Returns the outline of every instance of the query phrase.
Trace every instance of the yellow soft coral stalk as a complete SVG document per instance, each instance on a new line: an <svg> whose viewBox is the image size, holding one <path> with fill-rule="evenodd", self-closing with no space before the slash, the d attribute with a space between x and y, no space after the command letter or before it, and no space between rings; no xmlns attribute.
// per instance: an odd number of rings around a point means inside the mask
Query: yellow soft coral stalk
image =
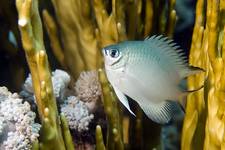
<svg viewBox="0 0 225 150"><path fill-rule="evenodd" d="M47 10L43 10L42 15L43 15L44 23L48 33L50 41L51 41L51 44L52 50L55 56L59 62L61 66L64 66L62 67L66 68L65 59L65 58L62 47L61 47L59 39L57 30L57 26L54 20L50 14L49 14Z"/></svg>
<svg viewBox="0 0 225 150"><path fill-rule="evenodd" d="M37 104L38 108L39 115L42 123L41 137L40 142L40 149L46 149L50 150L57 149L64 150L65 146L61 131L60 122L57 109L56 102L53 92L52 82L51 77L48 61L43 42L43 35L42 26L38 10L38 0L17 0L16 3L17 8L19 17L18 22L19 27L21 35L23 47L24 48L28 64L31 72L34 91Z"/></svg>
<svg viewBox="0 0 225 150"><path fill-rule="evenodd" d="M105 150L105 145L104 144L102 132L101 127L102 126L98 125L96 127L96 134L95 132L96 136L96 150Z"/></svg>
<svg viewBox="0 0 225 150"><path fill-rule="evenodd" d="M56 14L57 20L60 28L61 34L61 40L62 38L65 59L68 69L72 74L74 78L78 77L81 71L87 70L91 70L96 69L98 64L97 55L99 55L100 51L98 51L97 42L95 35L95 25L92 17L91 4L89 0L88 1L78 0L74 1L70 1L52 0Z"/></svg>
<svg viewBox="0 0 225 150"><path fill-rule="evenodd" d="M224 149L224 136L224 120L224 115L225 111L224 106L224 72L225 68L222 47L225 47L224 43L219 41L219 34L224 30L218 26L220 25L224 26L224 17L222 18L222 11L224 1L212 0L205 1L203 0L198 0L196 10L196 21L193 34L189 61L191 65L200 67L206 70L206 72L189 78L188 84L190 89L195 89L201 85L206 78L204 89L197 92L193 93L188 96L186 112L183 129L182 136L182 149L186 150L195 149L202 149L209 150ZM204 6L208 6L207 7L205 12Z"/></svg>

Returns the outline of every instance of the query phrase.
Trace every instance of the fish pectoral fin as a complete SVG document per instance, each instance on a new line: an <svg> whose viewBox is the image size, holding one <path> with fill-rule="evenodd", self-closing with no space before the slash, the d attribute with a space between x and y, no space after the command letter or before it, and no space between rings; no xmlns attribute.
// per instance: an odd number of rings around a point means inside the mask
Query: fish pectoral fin
<svg viewBox="0 0 225 150"><path fill-rule="evenodd" d="M175 102L168 101L164 101L160 103L155 104L157 103L147 103L139 104L142 109L144 112L148 117L149 118L153 121L160 124L164 124L169 122L173 116L174 114L174 107L176 107Z"/></svg>
<svg viewBox="0 0 225 150"><path fill-rule="evenodd" d="M115 87L113 87L116 94L118 98L121 102L128 110L132 115L136 116L130 108L127 97L119 90Z"/></svg>

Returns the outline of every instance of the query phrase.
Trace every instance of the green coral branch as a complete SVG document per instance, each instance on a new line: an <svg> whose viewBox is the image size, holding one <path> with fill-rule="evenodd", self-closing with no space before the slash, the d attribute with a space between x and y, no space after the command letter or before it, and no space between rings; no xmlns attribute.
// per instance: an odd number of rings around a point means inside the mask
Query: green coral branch
<svg viewBox="0 0 225 150"><path fill-rule="evenodd" d="M39 141L37 140L33 142L32 146L32 150L39 150Z"/></svg>
<svg viewBox="0 0 225 150"><path fill-rule="evenodd" d="M106 149L104 143L103 139L102 130L100 125L97 125L96 128L96 150L105 150Z"/></svg>
<svg viewBox="0 0 225 150"><path fill-rule="evenodd" d="M63 136L65 144L67 150L75 150L72 137L70 133L69 126L65 116L62 114L60 115L62 130Z"/></svg>
<svg viewBox="0 0 225 150"><path fill-rule="evenodd" d="M65 68L66 68L65 61L65 57L58 37L57 26L54 20L50 14L49 14L47 10L43 10L42 13L43 18L45 27L46 27L47 31L48 34L51 42L51 45L53 52L60 64L62 66Z"/></svg>
<svg viewBox="0 0 225 150"><path fill-rule="evenodd" d="M174 28L175 30L176 19L177 15L176 17L175 4L176 1L174 0L169 0L169 5L168 3L169 7L168 14L169 15L167 23L166 34L167 36L172 38L173 36Z"/></svg>
<svg viewBox="0 0 225 150"><path fill-rule="evenodd" d="M144 37L150 36L149 35L149 33L153 32L152 31L153 25L152 21L153 23L153 0L146 0L145 11L145 18L144 33Z"/></svg>
<svg viewBox="0 0 225 150"><path fill-rule="evenodd" d="M42 124L40 143L40 149L46 149L50 150L53 149L57 149L64 150L65 146L61 131L60 122L58 115L58 112L56 104L56 100L54 96L53 91L51 76L48 61L43 42L43 36L42 25L38 10L38 0L17 0L16 3L17 8L19 17L18 23L21 35L23 47L24 48L28 64L31 72L34 92L36 99L39 114Z"/></svg>

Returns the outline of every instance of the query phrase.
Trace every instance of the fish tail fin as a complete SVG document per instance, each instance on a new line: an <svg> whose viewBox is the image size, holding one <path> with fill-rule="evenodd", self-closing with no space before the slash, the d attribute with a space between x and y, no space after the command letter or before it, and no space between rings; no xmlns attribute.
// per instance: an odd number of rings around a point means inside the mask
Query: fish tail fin
<svg viewBox="0 0 225 150"><path fill-rule="evenodd" d="M184 110L186 107L187 95L191 93L196 92L202 89L203 88L204 88L206 80L208 79L206 78L203 83L203 84L195 89L191 90L188 90L187 87L188 87L187 84L187 77L181 80L179 85L178 86L181 92L181 94L178 101L179 101L179 103L182 107Z"/></svg>
<svg viewBox="0 0 225 150"><path fill-rule="evenodd" d="M188 89L187 83L187 79L189 76L204 72L207 72L203 69L198 67L190 66L188 68L184 69L181 73L182 80L179 82L178 86L182 93L184 93L181 95L186 95L190 93L198 91L204 87L205 81L207 80L207 76L204 80L201 86L197 88L192 90L188 90L187 87Z"/></svg>
<svg viewBox="0 0 225 150"><path fill-rule="evenodd" d="M187 99L188 94L191 93L201 90L204 86L203 84L202 86L196 89L192 90L190 90L183 92L182 93L178 101L180 106L181 106L182 110L185 112L186 107Z"/></svg>
<svg viewBox="0 0 225 150"><path fill-rule="evenodd" d="M182 78L186 78L186 77L200 73L205 72L205 70L201 68L193 66L188 66L188 67L182 70L181 71L180 73Z"/></svg>

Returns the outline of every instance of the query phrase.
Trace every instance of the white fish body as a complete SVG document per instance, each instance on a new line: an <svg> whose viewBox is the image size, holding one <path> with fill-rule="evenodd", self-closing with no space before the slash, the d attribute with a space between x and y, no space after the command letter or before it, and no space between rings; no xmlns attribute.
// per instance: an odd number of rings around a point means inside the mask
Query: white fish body
<svg viewBox="0 0 225 150"><path fill-rule="evenodd" d="M104 49L105 67L107 76L115 91L115 92L119 99L132 114L134 114L131 110L128 102L125 95L129 96L138 103L148 117L152 120L158 123L166 123L170 120L173 115L173 108L175 103L170 101L177 101L184 92L179 85L182 80L189 75L198 73L199 72L198 68L193 70L189 68L186 62L177 48L174 43L170 40L161 36L154 36L144 41L133 41L120 43L116 45L109 46Z"/></svg>

